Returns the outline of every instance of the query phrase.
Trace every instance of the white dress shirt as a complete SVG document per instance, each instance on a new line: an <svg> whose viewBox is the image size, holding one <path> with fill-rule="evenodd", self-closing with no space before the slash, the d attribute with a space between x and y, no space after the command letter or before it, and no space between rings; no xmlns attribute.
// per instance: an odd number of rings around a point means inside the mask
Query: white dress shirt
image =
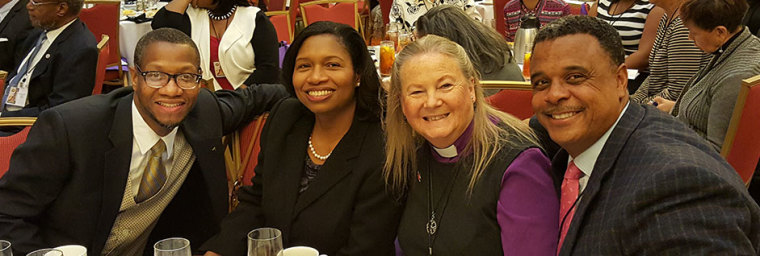
<svg viewBox="0 0 760 256"><path fill-rule="evenodd" d="M156 134L147 124L140 114L134 102L132 102L132 120L133 144L128 178L131 180L132 188L132 197L137 195L144 170L148 162L150 149L157 143L159 139L163 140L166 146L166 150L162 155L162 159L166 172L166 177L169 177L173 161L173 155L174 143L178 129L176 126L168 135L162 137Z"/></svg>
<svg viewBox="0 0 760 256"><path fill-rule="evenodd" d="M583 191L585 188L591 175L598 157L600 154L610 135L627 109L631 101L629 101L619 115L617 119L613 125L593 144L588 148L576 157L574 158L571 156L568 157L568 164L572 161L574 161L575 165L579 168L584 175L579 179L579 184L580 186L579 193Z"/></svg>

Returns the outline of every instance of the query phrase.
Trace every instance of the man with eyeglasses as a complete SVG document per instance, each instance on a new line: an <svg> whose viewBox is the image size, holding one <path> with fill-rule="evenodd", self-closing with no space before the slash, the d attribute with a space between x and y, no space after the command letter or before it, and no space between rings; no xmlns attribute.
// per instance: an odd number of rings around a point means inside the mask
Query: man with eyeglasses
<svg viewBox="0 0 760 256"><path fill-rule="evenodd" d="M29 35L34 29L31 24L29 18L28 13L25 7L29 0L0 0L0 70L8 71L14 68L21 59L25 56L26 50L23 43Z"/></svg>
<svg viewBox="0 0 760 256"><path fill-rule="evenodd" d="M42 110L79 98L90 95L94 85L98 52L95 38L78 16L83 4L83 0L28 0L26 6L31 25L40 29L30 34L23 44L26 48L23 59L10 71L6 81L6 88L0 104L1 117L16 117L20 116L31 117L38 116Z"/></svg>
<svg viewBox="0 0 760 256"><path fill-rule="evenodd" d="M14 252L20 255L37 249L77 243L86 247L90 255L152 255L152 246L158 240L171 237L186 237L194 248L219 231L219 223L228 211L228 190L221 137L246 125L256 116L270 109L278 100L288 95L283 86L276 84L262 84L236 90L211 92L200 88L200 60L197 48L191 39L179 30L165 28L150 32L140 39L135 50L135 66L131 71L133 87L118 89L108 94L89 97L43 111L32 128L26 142L17 148L12 158L9 170L0 180L0 238L10 241Z"/></svg>

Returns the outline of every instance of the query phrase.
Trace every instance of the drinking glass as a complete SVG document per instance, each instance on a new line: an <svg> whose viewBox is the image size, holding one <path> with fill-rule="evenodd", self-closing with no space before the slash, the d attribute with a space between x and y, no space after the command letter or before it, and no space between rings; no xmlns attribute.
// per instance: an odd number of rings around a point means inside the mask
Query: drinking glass
<svg viewBox="0 0 760 256"><path fill-rule="evenodd" d="M391 71L393 64L395 60L395 51L394 42L390 41L382 41L380 47L380 72L382 76L390 76Z"/></svg>
<svg viewBox="0 0 760 256"><path fill-rule="evenodd" d="M184 238L174 237L176 238L170 238L164 239L159 241L154 244L154 256L191 256L191 252L190 241Z"/></svg>
<svg viewBox="0 0 760 256"><path fill-rule="evenodd" d="M4 240L0 240L0 256L13 256L11 248L11 243L8 241Z"/></svg>
<svg viewBox="0 0 760 256"><path fill-rule="evenodd" d="M260 228L250 231L247 236L248 242L248 249L247 256L280 256L283 250L281 231L275 228Z"/></svg>
<svg viewBox="0 0 760 256"><path fill-rule="evenodd" d="M29 253L25 256L63 256L63 252L59 250L50 248L45 248L47 249L40 249Z"/></svg>
<svg viewBox="0 0 760 256"><path fill-rule="evenodd" d="M397 24L388 24L388 28L386 34L386 39L393 42L395 48L396 46L397 48L399 33L399 31L396 25Z"/></svg>
<svg viewBox="0 0 760 256"><path fill-rule="evenodd" d="M527 79L531 78L530 77L530 60L532 53L533 52L526 52L524 55L523 68L522 73L523 71L523 76Z"/></svg>
<svg viewBox="0 0 760 256"><path fill-rule="evenodd" d="M413 36L411 32L400 32L398 38L398 45L397 52L399 52L407 45L411 43L412 39Z"/></svg>

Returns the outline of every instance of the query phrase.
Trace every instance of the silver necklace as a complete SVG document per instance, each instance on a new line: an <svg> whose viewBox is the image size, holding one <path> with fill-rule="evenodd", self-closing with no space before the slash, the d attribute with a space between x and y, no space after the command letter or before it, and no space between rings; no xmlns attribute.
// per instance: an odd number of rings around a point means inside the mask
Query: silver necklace
<svg viewBox="0 0 760 256"><path fill-rule="evenodd" d="M308 144L310 151L314 157L320 160L324 161L331 155L332 151L326 155L323 156L318 154L315 150L312 143L312 138L310 135L308 142Z"/></svg>
<svg viewBox="0 0 760 256"><path fill-rule="evenodd" d="M236 7L234 4L232 7L226 14L219 16L214 15L211 11L212 10L207 10L208 17L214 20L223 20L227 19L232 16L236 9Z"/></svg>

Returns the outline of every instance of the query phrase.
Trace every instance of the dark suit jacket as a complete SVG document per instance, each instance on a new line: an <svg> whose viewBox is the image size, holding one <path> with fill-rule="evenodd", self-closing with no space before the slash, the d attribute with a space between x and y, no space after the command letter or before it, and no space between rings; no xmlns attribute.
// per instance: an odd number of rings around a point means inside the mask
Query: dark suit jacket
<svg viewBox="0 0 760 256"><path fill-rule="evenodd" d="M643 106L632 102L612 132L597 160L574 216L559 255L757 255L760 250L760 208L750 197L743 183L734 170L704 140L682 123L651 106ZM563 177L569 154L561 149L554 158L552 165L555 172L559 177Z"/></svg>
<svg viewBox="0 0 760 256"><path fill-rule="evenodd" d="M35 67L29 83L28 105L19 111L2 111L2 117L23 116L38 116L42 110L79 98L91 95L94 85L98 53L96 40L85 24L77 18L71 25L62 31L51 45ZM19 63L26 57L42 32L38 30L34 33L31 33L24 44L28 46ZM19 66L15 66L9 73L6 83L16 75Z"/></svg>
<svg viewBox="0 0 760 256"><path fill-rule="evenodd" d="M274 108L262 133L261 151L253 180L253 185L240 190L240 205L222 222L222 232L211 239L202 248L226 255L245 255L247 232L260 227L274 227L283 231L283 243L285 247L301 245L310 246L327 255L392 255L394 251L394 242L401 209L387 194L381 172L384 160L383 136L379 121L362 121L357 118L321 168L319 174L306 191L298 196L298 187L304 171L304 162L307 156L307 142L314 124L314 115L295 98L288 98Z"/></svg>
<svg viewBox="0 0 760 256"><path fill-rule="evenodd" d="M9 41L0 42L0 70L8 71L9 72L18 65L25 56L30 46L23 44L29 34L33 32L34 28L31 24L28 15L26 7L28 0L19 0L11 9L7 15L0 23L0 38L5 38Z"/></svg>
<svg viewBox="0 0 760 256"><path fill-rule="evenodd" d="M31 130L27 141L16 149L12 156L9 170L0 180L0 237L11 241L14 250L20 254L41 248L70 244L86 245L91 255L100 255L118 214L129 171L133 141L131 116L133 97L132 88L123 88L106 95L98 95L75 101L43 112ZM236 91L223 91L213 94L206 90L201 90L196 105L179 127L197 157L183 185L161 216L149 239L148 248L158 239L176 236L188 238L193 246L197 246L219 230L219 223L228 211L226 178L221 137L247 123L257 114L271 108L278 99L288 95L280 85L259 85Z"/></svg>

